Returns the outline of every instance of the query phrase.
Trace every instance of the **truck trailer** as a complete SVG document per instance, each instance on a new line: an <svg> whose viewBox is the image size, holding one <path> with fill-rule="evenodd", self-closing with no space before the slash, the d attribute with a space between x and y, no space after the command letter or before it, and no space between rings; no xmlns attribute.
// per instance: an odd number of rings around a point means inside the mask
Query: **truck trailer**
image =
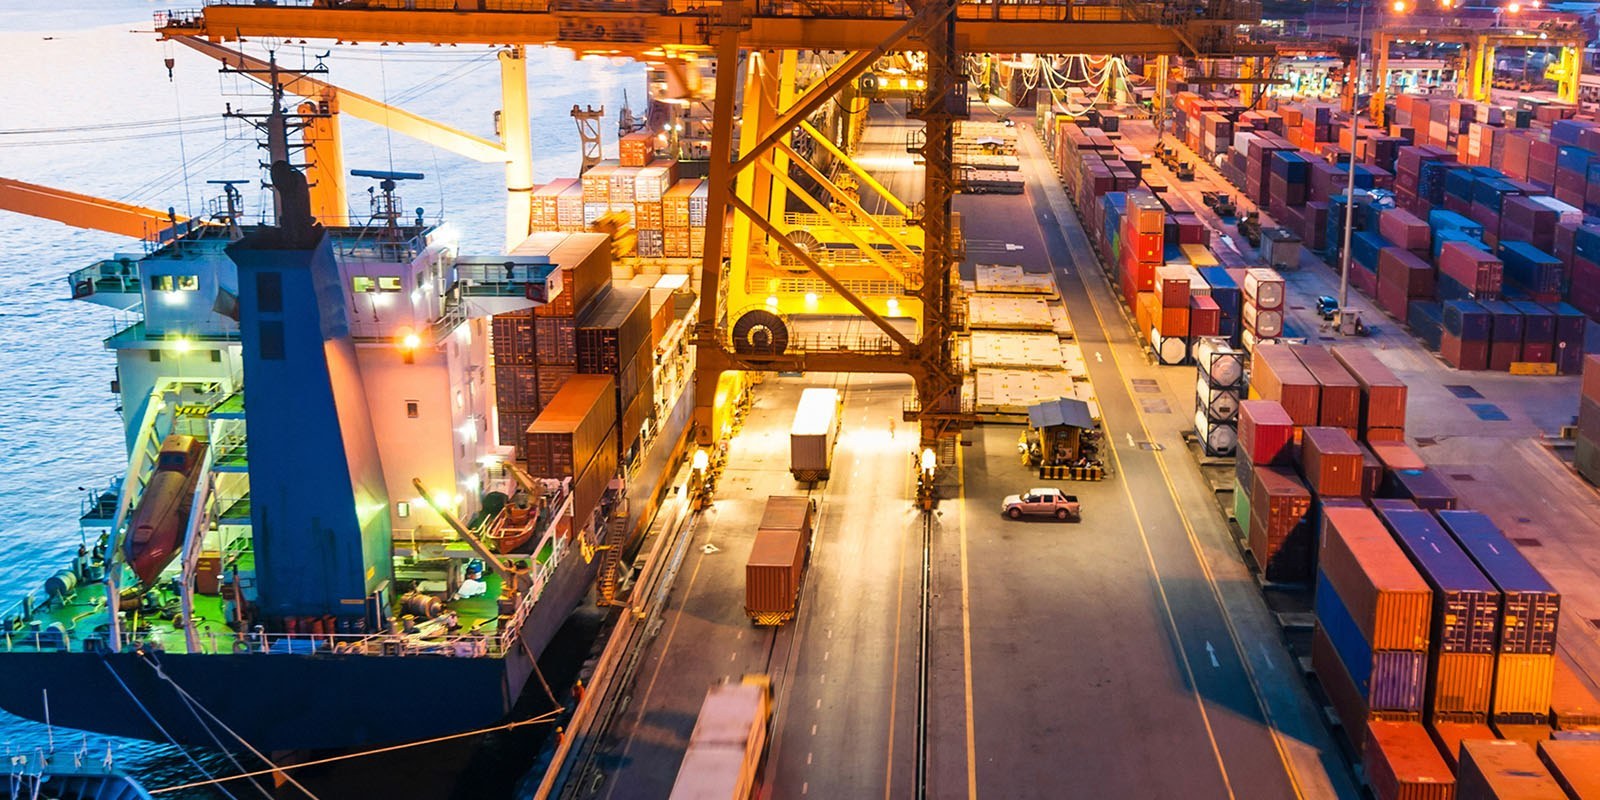
<svg viewBox="0 0 1600 800"><path fill-rule="evenodd" d="M810 388L803 391L795 415L791 432L791 472L798 481L811 482L828 479L830 473L832 450L839 431L840 393L836 388Z"/></svg>
<svg viewBox="0 0 1600 800"><path fill-rule="evenodd" d="M800 590L810 551L816 504L809 498L801 496L769 496L747 563L747 589L745 606L747 614L755 625L780 625L796 615Z"/></svg>

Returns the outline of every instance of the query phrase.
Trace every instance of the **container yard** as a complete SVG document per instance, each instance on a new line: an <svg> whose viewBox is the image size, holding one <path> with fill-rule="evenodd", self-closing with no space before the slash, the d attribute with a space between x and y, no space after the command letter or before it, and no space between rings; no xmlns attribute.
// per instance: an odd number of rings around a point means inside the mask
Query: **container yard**
<svg viewBox="0 0 1600 800"><path fill-rule="evenodd" d="M1158 5L789 4L415 4L217 4L155 16L156 34L182 54L264 87L265 194L249 198L230 182L199 217L0 178L0 209L137 238L117 256L70 273L71 298L121 314L110 339L127 475L89 497L68 555L2 614L0 708L46 724L204 747L224 729L260 761L160 787L166 793L259 774L289 775L325 755L458 740L466 755L429 757L454 775L422 794L535 797L825 797L1582 798L1600 790L1600 501L1600 95L1588 77L1600 14L1558 7ZM356 93L337 54L389 47L396 61L460 60L432 89L493 66L493 119L430 118L381 99ZM504 220L463 233L398 194L426 174L391 170L344 169L339 120L350 115L438 150L431 180L487 193ZM589 91L602 70L634 94L548 116ZM351 214L346 174L370 182L371 219ZM155 515L173 563L147 570ZM282 719L283 698L307 692L308 722ZM298 45L331 48L312 65L288 66ZM379 778L352 768L348 778L381 795Z"/></svg>

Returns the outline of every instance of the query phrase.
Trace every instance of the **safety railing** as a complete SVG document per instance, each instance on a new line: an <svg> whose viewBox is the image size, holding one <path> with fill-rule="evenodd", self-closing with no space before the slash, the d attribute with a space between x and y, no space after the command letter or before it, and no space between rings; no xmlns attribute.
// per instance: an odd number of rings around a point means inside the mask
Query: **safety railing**
<svg viewBox="0 0 1600 800"><path fill-rule="evenodd" d="M813 230L827 230L833 228L833 221L819 214L794 212L786 212L783 218L785 225ZM912 227L904 216L896 215L872 215L874 221L886 230L895 231L905 230ZM868 223L844 217L840 218L853 227L868 228Z"/></svg>
<svg viewBox="0 0 1600 800"><path fill-rule="evenodd" d="M469 11L504 12L712 14L717 4L698 0L234 0L205 0L205 6L234 6L341 9L346 10ZM956 6L959 19L1037 22L1111 22L1156 17L1163 4L1135 2L1110 3L1014 2L983 2L979 0L965 0ZM893 19L907 19L914 13L909 3L898 0L759 0L752 9L755 16ZM203 9L158 10L154 15L156 28L203 27ZM605 31L608 40L627 35L627 29ZM1148 9L1144 14L1135 13L1140 9Z"/></svg>
<svg viewBox="0 0 1600 800"><path fill-rule="evenodd" d="M135 259L110 259L100 261L71 273L68 278L74 300L100 293L137 293L141 291L141 274L139 264Z"/></svg>

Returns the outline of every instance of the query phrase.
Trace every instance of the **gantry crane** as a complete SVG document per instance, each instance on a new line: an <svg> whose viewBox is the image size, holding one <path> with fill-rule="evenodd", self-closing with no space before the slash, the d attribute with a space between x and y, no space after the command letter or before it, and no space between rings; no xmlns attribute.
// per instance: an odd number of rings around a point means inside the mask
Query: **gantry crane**
<svg viewBox="0 0 1600 800"><path fill-rule="evenodd" d="M951 149L955 123L967 115L963 53L1143 53L1161 59L1264 54L1269 51L1237 40L1238 25L1260 20L1254 0L1196 0L1171 4L1128 0L1116 5L971 3L957 0L722 0L655 0L607 5L467 0L438 4L409 0L317 1L308 6L224 0L200 11L157 15L158 32L221 58L238 58L213 42L266 37L384 43L481 44L508 47L509 60L518 60L525 45L546 45L671 65L689 57L714 57L717 69L709 169L708 226L700 267L702 300L697 325L697 434L700 445L714 444L714 388L725 370L909 373L918 387L904 414L920 422L922 447L933 450L975 419L961 408L961 376L952 359L956 239L950 206L956 183ZM889 193L807 120L881 58L898 53L925 53L925 86L909 112L925 126L917 151L925 167L921 202L906 204ZM483 160L506 160L508 193L507 240L513 244L527 232L526 191L531 182L529 143L515 127L527 124L526 84L508 71L501 145L407 118L408 133L444 138ZM874 333L846 343L809 341L787 329L785 309L825 293L831 308L858 314L873 324ZM850 188L833 182L793 146L792 135L803 131L895 210L889 217L867 214ZM825 75L806 86L797 81L796 53L843 51ZM306 78L305 91L336 94L346 112L382 105ZM807 225L858 248L850 259L809 245L814 236ZM790 195L816 212L797 224L786 221ZM831 197L818 200L789 177L793 166ZM921 324L909 332L888 320L897 306ZM733 219L727 251L718 220Z"/></svg>
<svg viewBox="0 0 1600 800"><path fill-rule="evenodd" d="M1489 102L1493 83L1496 50L1501 47L1535 48L1560 47L1561 53L1557 75L1558 98L1563 102L1576 103L1582 73L1583 51L1587 44L1587 34L1576 24L1548 21L1520 28L1504 27L1477 28L1458 26L1421 27L1382 26L1372 34L1372 52L1376 54L1376 83L1380 88L1386 86L1390 46L1393 42L1412 40L1460 44L1463 52L1463 63L1457 74L1466 76L1466 80L1457 80L1457 93L1463 98L1483 102Z"/></svg>

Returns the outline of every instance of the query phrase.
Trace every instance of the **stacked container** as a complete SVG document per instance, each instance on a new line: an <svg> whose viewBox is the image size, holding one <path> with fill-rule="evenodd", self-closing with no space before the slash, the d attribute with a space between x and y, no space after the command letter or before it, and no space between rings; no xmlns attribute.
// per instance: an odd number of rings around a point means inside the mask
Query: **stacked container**
<svg viewBox="0 0 1600 800"><path fill-rule="evenodd" d="M1244 380L1243 354L1233 349L1225 339L1208 337L1195 341L1194 356L1197 368L1195 427L1207 456L1225 456L1234 454L1236 450L1238 412L1243 393Z"/></svg>
<svg viewBox="0 0 1600 800"><path fill-rule="evenodd" d="M1318 421L1319 426L1343 428L1355 439L1360 435L1362 392L1361 384L1327 348L1308 345L1294 345L1289 347L1319 386Z"/></svg>
<svg viewBox="0 0 1600 800"><path fill-rule="evenodd" d="M1431 514L1404 500L1377 500L1374 505L1404 551L1433 591L1425 709L1431 722L1482 723L1488 721L1501 598L1499 591Z"/></svg>
<svg viewBox="0 0 1600 800"><path fill-rule="evenodd" d="M1560 595L1483 513L1473 511L1455 510L1436 512L1441 522L1502 594L1494 686L1491 699L1491 720L1497 724L1546 724L1550 710L1560 601Z"/></svg>
<svg viewBox="0 0 1600 800"><path fill-rule="evenodd" d="M1480 303L1470 300L1462 299L1446 302L1443 307L1444 329L1440 347L1440 355L1453 367L1464 370L1481 370L1488 369L1493 321L1492 315Z"/></svg>
<svg viewBox="0 0 1600 800"><path fill-rule="evenodd" d="M654 413L654 357L649 289L617 286L591 303L576 323L576 367L579 374L613 376L616 380L615 404L620 422L617 439L618 456L623 463L627 462L635 445L640 441L644 427Z"/></svg>
<svg viewBox="0 0 1600 800"><path fill-rule="evenodd" d="M1301 464L1306 480L1318 497L1363 497L1363 451L1343 429L1327 427L1307 427L1302 430Z"/></svg>
<svg viewBox="0 0 1600 800"><path fill-rule="evenodd" d="M1283 406L1298 427L1319 425L1320 419L1320 405L1321 386L1288 346L1277 344L1261 344L1252 351L1252 368L1249 392L1251 398L1275 400Z"/></svg>
<svg viewBox="0 0 1600 800"><path fill-rule="evenodd" d="M1256 469L1277 465L1291 465L1293 461L1293 439L1295 427L1293 421L1278 402L1263 400L1245 400L1240 403L1238 415L1238 432L1235 458L1234 513L1236 522L1247 535L1250 531L1251 509L1251 494L1253 490L1253 474ZM1264 564L1272 560L1275 553L1263 542L1250 546L1259 564Z"/></svg>
<svg viewBox="0 0 1600 800"><path fill-rule="evenodd" d="M1248 544L1264 579L1276 583L1305 583L1309 577L1313 550L1314 532L1308 519L1312 503L1312 495L1290 466L1265 465L1252 469L1248 526Z"/></svg>
<svg viewBox="0 0 1600 800"><path fill-rule="evenodd" d="M1580 474L1593 484L1600 485L1600 354L1585 356L1581 379L1574 464Z"/></svg>
<svg viewBox="0 0 1600 800"><path fill-rule="evenodd" d="M1138 301L1148 307L1144 313L1150 320L1149 340L1161 364L1172 365L1182 363L1189 355L1188 338L1190 323L1191 289L1191 267L1179 265L1155 266L1154 293L1139 293Z"/></svg>
<svg viewBox="0 0 1600 800"><path fill-rule="evenodd" d="M1524 742L1501 740L1467 740L1462 742L1457 777L1457 800L1568 800L1566 794L1540 759L1534 747Z"/></svg>
<svg viewBox="0 0 1600 800"><path fill-rule="evenodd" d="M1367 741L1361 756L1367 781L1375 800L1449 800L1453 795L1455 780L1451 767L1443 760L1426 730L1417 722L1373 721L1367 722Z"/></svg>
<svg viewBox="0 0 1600 800"><path fill-rule="evenodd" d="M1313 667L1356 751L1361 753L1368 720L1418 721L1422 708L1431 614L1431 591L1371 509L1352 504L1325 507L1319 548L1315 602L1316 628L1313 635Z"/></svg>
<svg viewBox="0 0 1600 800"><path fill-rule="evenodd" d="M1265 268L1252 268L1247 270L1241 285L1244 300L1241 319L1244 333L1246 349L1254 351L1257 343L1283 336L1286 289L1283 280L1275 271Z"/></svg>

